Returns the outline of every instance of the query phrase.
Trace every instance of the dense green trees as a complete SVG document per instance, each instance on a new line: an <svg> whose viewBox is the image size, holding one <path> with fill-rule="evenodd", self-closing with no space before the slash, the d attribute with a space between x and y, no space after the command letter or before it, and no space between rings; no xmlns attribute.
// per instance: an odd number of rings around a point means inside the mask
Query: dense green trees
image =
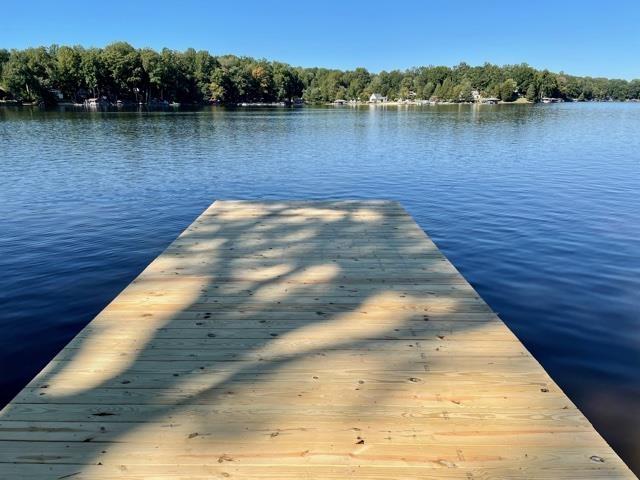
<svg viewBox="0 0 640 480"><path fill-rule="evenodd" d="M41 47L39 48L32 48L20 51L11 51L9 57L2 67L2 84L5 89L16 97L31 99L35 98L48 99L50 96L49 90L52 85L54 74L54 64L52 56L47 49Z"/></svg>
<svg viewBox="0 0 640 480"><path fill-rule="evenodd" d="M77 101L88 97L105 96L112 100L147 102L157 100L188 102L219 101L225 103L290 101L301 97L312 103L339 100L367 100L372 93L379 93L391 99L435 99L443 101L472 102L475 90L485 97L493 96L509 102L523 96L532 102L548 96L581 100L640 99L640 80L625 80L571 76L563 73L536 70L526 64L499 66L489 64L473 66L463 63L453 67L435 66L371 73L363 68L347 71L319 68L296 68L286 64L230 55L213 56L206 51L187 50L183 52L165 49L159 52L149 49L137 49L124 42L117 42L102 48L84 48L80 46L57 46L12 50L0 49L0 95L24 101L55 102L59 90L67 101Z"/></svg>
<svg viewBox="0 0 640 480"><path fill-rule="evenodd" d="M517 85L516 81L511 78L507 78L500 86L500 100L508 102L515 100L517 97L518 92Z"/></svg>
<svg viewBox="0 0 640 480"><path fill-rule="evenodd" d="M0 49L0 88L18 100L52 102L56 100L56 90L61 92L67 101L77 101L89 97L106 96L112 101L118 100L141 102L160 100L183 102L200 102L210 100L218 100L224 102L263 101L267 102L291 100L302 96L304 85L297 69L285 64L232 56L215 57L204 51L187 50L181 53L166 48L159 52L149 49L137 49L124 42L118 42L101 49L80 47L56 46L7 51Z"/></svg>

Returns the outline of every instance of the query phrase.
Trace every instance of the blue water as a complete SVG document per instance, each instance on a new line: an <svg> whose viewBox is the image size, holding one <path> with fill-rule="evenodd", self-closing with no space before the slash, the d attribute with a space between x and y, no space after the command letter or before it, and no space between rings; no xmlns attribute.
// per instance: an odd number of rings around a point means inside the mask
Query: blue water
<svg viewBox="0 0 640 480"><path fill-rule="evenodd" d="M217 108L186 112L120 113L42 111L0 108L0 405L10 400L60 349L216 198L386 198L400 200L636 473L640 473L640 104L596 104L453 106L414 108L320 108L229 111Z"/></svg>

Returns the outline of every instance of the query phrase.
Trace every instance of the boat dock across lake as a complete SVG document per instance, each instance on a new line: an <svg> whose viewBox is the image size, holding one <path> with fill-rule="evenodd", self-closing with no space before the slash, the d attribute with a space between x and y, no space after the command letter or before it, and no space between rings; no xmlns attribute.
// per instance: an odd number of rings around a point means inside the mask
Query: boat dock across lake
<svg viewBox="0 0 640 480"><path fill-rule="evenodd" d="M333 479L518 478L535 479L636 478L513 334L396 201L216 201L91 322L0 412L0 479Z"/></svg>

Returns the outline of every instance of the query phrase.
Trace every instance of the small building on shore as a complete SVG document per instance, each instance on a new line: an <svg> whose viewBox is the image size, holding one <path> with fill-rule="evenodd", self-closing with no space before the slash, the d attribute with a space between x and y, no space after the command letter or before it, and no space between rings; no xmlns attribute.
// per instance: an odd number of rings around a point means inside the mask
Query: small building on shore
<svg viewBox="0 0 640 480"><path fill-rule="evenodd" d="M372 93L369 98L369 103L384 103L388 101L388 98L379 93Z"/></svg>
<svg viewBox="0 0 640 480"><path fill-rule="evenodd" d="M561 103L565 101L561 98L547 97L542 97L541 101L543 102L541 103Z"/></svg>
<svg viewBox="0 0 640 480"><path fill-rule="evenodd" d="M84 101L84 105L87 107L93 108L102 107L106 107L110 105L109 101L108 101L107 97L103 96L101 97L89 98Z"/></svg>
<svg viewBox="0 0 640 480"><path fill-rule="evenodd" d="M496 97L489 97L487 98L483 98L482 101L483 104L498 104L500 100Z"/></svg>

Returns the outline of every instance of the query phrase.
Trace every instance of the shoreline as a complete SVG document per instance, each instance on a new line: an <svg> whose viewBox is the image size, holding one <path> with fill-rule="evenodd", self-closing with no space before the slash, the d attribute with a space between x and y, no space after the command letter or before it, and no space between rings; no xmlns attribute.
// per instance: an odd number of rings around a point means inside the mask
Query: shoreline
<svg viewBox="0 0 640 480"><path fill-rule="evenodd" d="M9 101L0 100L0 107L12 108L30 107L28 108L56 109L60 108L89 111L125 111L148 110L172 110L188 108L196 109L207 107L242 108L290 108L294 109L320 107L373 107L377 108L392 107L424 107L448 105L475 105L479 106L494 105L531 105L553 103L640 103L640 101L634 99L620 100L590 100L580 101L567 99L560 102L534 102L524 99L519 99L512 102L499 101L495 102L457 102L445 101L441 102L429 101L398 101L376 102L364 102L360 101L288 104L281 102L268 103L264 102L244 102L235 104L213 103L200 103L157 105L159 104L114 104L90 106L78 103L65 102L49 105L43 105L42 103Z"/></svg>
<svg viewBox="0 0 640 480"><path fill-rule="evenodd" d="M534 102L527 100L519 99L512 102L497 101L499 102L463 102L441 101L428 101L424 100L418 101L398 101L376 102L369 102L355 101L341 103L333 102L329 102L322 105L331 106L408 106L424 106L447 105L484 105L507 104L528 104L543 103L541 102Z"/></svg>

